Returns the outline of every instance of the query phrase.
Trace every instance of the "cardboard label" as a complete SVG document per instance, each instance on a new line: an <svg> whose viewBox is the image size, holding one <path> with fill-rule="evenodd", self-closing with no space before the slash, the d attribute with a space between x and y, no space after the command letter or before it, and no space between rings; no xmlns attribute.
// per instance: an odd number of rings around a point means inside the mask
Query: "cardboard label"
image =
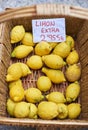
<svg viewBox="0 0 88 130"><path fill-rule="evenodd" d="M41 41L54 42L62 42L66 40L65 24L65 18L56 18L54 19L40 19L32 20L32 24L33 38L33 42L36 43Z"/></svg>

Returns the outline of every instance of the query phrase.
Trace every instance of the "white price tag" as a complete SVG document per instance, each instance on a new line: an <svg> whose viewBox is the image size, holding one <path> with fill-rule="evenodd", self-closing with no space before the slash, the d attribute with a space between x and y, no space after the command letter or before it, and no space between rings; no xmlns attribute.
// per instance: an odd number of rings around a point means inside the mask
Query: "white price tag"
<svg viewBox="0 0 88 130"><path fill-rule="evenodd" d="M62 42L66 40L66 36L65 25L65 18L57 18L53 19L40 19L32 20L32 24L33 38L33 42L36 43L41 41L54 42Z"/></svg>

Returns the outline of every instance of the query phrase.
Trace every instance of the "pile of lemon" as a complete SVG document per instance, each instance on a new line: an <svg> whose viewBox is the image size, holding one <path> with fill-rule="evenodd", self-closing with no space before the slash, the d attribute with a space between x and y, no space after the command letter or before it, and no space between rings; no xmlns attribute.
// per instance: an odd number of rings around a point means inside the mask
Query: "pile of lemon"
<svg viewBox="0 0 88 130"><path fill-rule="evenodd" d="M27 118L34 119L38 118L50 120L51 119L63 119L68 118L73 119L78 118L81 112L81 106L80 104L75 102L78 97L80 93L80 86L79 81L81 74L81 69L79 63L79 55L76 49L75 48L75 44L74 39L70 36L66 36L66 40L65 42L57 43L51 42L53 43L42 41L38 43L33 43L33 38L32 33L28 32L27 33L22 25L16 25L11 31L11 42L12 46L15 45L13 49L11 54L11 58L21 59L26 58L26 63L18 62L11 64L8 68L6 76L6 81L8 82L9 92L9 97L7 100L7 112L8 112L10 116L18 118ZM22 82L22 78L32 74L33 72L32 70L37 71L35 70L40 70L40 72L44 75L40 75L40 77L38 77L36 82L36 86L29 86L28 89L24 89L23 83ZM57 91L51 91L51 88L56 84L66 83L68 82L68 84L65 89L64 93ZM63 73L63 68L65 68L65 70Z"/></svg>

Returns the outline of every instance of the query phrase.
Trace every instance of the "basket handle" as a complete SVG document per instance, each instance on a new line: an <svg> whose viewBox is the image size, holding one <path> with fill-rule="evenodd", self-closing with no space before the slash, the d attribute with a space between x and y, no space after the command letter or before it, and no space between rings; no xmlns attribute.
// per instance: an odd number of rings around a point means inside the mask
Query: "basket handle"
<svg viewBox="0 0 88 130"><path fill-rule="evenodd" d="M69 14L70 9L69 11L70 7L71 6L60 4L42 4L40 5L36 5L37 14L40 15L44 14L45 15L51 15L49 14L55 15L59 15L57 14L62 15Z"/></svg>
<svg viewBox="0 0 88 130"><path fill-rule="evenodd" d="M64 15L76 17L84 19L88 19L88 9L80 7L66 5L64 4L42 4L40 5L36 5L37 14L40 15L44 15L42 14L46 15L50 15L51 14L55 16L56 15L61 15L66 16Z"/></svg>
<svg viewBox="0 0 88 130"><path fill-rule="evenodd" d="M21 7L12 9L8 9L0 13L0 23L3 22L13 19L27 17L34 16L39 15L37 16L42 15L55 15L53 16L57 15L56 16L58 15L63 16L61 15L66 16L64 15L76 17L84 19L88 19L88 9L86 9L79 7L72 6L60 4L38 4L40 5L36 5L27 7Z"/></svg>

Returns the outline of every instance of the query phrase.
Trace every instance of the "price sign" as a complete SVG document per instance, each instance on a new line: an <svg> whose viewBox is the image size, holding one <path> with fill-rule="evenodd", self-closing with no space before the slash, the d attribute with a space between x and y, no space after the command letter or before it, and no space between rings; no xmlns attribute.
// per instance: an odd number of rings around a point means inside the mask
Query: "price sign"
<svg viewBox="0 0 88 130"><path fill-rule="evenodd" d="M62 42L66 40L66 36L65 25L65 19L63 18L56 18L54 19L40 19L32 20L32 24L33 38L33 42L36 43L41 41L54 42Z"/></svg>

